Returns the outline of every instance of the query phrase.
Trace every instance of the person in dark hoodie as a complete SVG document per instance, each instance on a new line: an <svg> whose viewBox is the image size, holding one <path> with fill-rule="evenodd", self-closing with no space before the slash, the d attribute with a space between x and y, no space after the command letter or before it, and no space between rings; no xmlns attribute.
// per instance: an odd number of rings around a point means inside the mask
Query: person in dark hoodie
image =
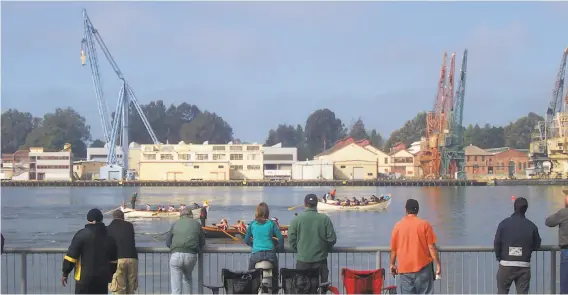
<svg viewBox="0 0 568 295"><path fill-rule="evenodd" d="M558 244L561 250L560 257L560 294L568 294L568 190L562 190L565 195L564 203L564 207L555 213L546 218L545 223L546 227L554 227L558 226Z"/></svg>
<svg viewBox="0 0 568 295"><path fill-rule="evenodd" d="M117 256L118 260L117 269L113 276L109 289L114 294L133 294L138 288L138 258L135 240L135 234L133 224L124 220L124 213L119 209L113 212L113 221L107 227L108 234L116 241L117 249Z"/></svg>
<svg viewBox="0 0 568 295"><path fill-rule="evenodd" d="M103 215L101 211L97 209L91 209L87 215L88 224L74 235L68 250L63 260L61 284L66 286L70 272L75 268L75 273L74 277L76 282L75 289L75 294L108 294L108 284L116 270L117 262L117 249L115 240L107 234L107 229L103 222Z"/></svg>
<svg viewBox="0 0 568 295"><path fill-rule="evenodd" d="M541 238L539 234L537 226L531 221L524 216L528 208L528 201L521 197L514 200L514 213L499 224L495 235L494 244L494 249L497 261L499 262L499 268L497 274L497 284L498 294L508 294L514 281L517 294L528 294L530 285L531 272L530 268L530 264L532 252L537 250L541 245Z"/></svg>

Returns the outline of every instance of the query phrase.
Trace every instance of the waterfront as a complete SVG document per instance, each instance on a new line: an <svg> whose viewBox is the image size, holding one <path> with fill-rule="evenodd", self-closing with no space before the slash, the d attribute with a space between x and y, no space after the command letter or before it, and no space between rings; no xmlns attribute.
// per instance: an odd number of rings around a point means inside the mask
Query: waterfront
<svg viewBox="0 0 568 295"><path fill-rule="evenodd" d="M486 245L482 252L447 252L442 254L443 279L435 285L438 293L490 293L495 291L494 282L496 266L491 248L494 231L499 221L512 213L511 195L526 197L530 203L528 215L538 226L545 246L557 244L556 230L546 228L543 223L546 216L562 206L562 186L516 187L337 187L338 196L367 196L371 194L391 193L393 197L392 205L384 212L341 212L329 213L337 232L339 247L359 247L356 253L337 253L330 256L333 285L340 285L339 267L372 269L378 264L388 269L388 244L392 227L404 214L404 202L409 196L419 200L421 207L420 216L431 222L435 229L441 247ZM107 212L137 191L140 204L174 204L210 201L211 206L209 223L214 223L224 216L232 223L239 219L250 220L257 203L264 201L270 205L271 215L277 216L282 224L288 224L294 214L287 207L301 204L306 193L323 194L329 187L149 187L129 188L122 187L78 188L68 187L48 188L2 187L2 232L6 238L6 247L60 248L63 252L75 231L84 226L86 211L95 206ZM74 285L65 288L60 287L58 275L61 267L62 253L27 255L27 291L38 293L70 293ZM219 284L220 268L245 269L248 249L234 245L224 245L211 248L214 253L204 254L204 283ZM167 293L169 289L168 254L140 254L140 293ZM134 221L138 247L163 247L165 242L152 239L157 234L167 231L173 220ZM550 292L551 258L549 253L541 252L534 255L531 293L546 293ZM20 293L21 255L5 254L2 260L2 293ZM293 254L280 254L281 267L294 267ZM396 280L388 276L387 284L396 284ZM197 284L198 272L197 267L193 278ZM106 215L105 222L110 223L110 216ZM233 253L223 254L218 251Z"/></svg>

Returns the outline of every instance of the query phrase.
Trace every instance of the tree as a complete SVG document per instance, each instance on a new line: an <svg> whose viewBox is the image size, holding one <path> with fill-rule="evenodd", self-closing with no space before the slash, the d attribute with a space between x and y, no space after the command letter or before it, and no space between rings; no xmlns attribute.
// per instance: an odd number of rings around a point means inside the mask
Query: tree
<svg viewBox="0 0 568 295"><path fill-rule="evenodd" d="M90 130L90 126L86 124L86 120L72 108L61 109L57 108L54 113L49 113L45 114L41 123L28 134L25 145L28 147L43 147L47 149L58 150L62 150L66 142L71 144L74 156L82 158L86 157L86 146L85 141L91 140Z"/></svg>
<svg viewBox="0 0 568 295"><path fill-rule="evenodd" d="M10 109L2 113L1 118L1 132L2 144L1 149L3 153L13 153L26 143L25 142L27 136L38 122L38 118L34 118L29 112L20 112L14 109Z"/></svg>
<svg viewBox="0 0 568 295"><path fill-rule="evenodd" d="M326 148L333 146L337 141L346 135L346 130L341 120L336 117L334 112L326 108L317 110L311 114L308 118L304 129L305 133L308 155L310 158L321 152Z"/></svg>
<svg viewBox="0 0 568 295"><path fill-rule="evenodd" d="M469 125L464 134L464 142L466 146L471 144L479 147L483 149L501 147L505 146L504 133L504 128L497 126L493 126L489 124L485 124L483 128L477 124L475 125Z"/></svg>
<svg viewBox="0 0 568 295"><path fill-rule="evenodd" d="M386 142L384 146L385 149L388 150L395 144L399 142L403 143L407 146L411 145L413 142L420 141L422 137L426 135L426 112L421 112L416 115L413 119L406 122L405 123L402 128L394 131Z"/></svg>
<svg viewBox="0 0 568 295"><path fill-rule="evenodd" d="M293 125L289 125L279 124L276 130L270 129L268 137L265 143L266 146L271 146L276 144L281 143L283 147L296 147L301 140L301 136L304 134L298 134L296 129Z"/></svg>
<svg viewBox="0 0 568 295"><path fill-rule="evenodd" d="M99 139L94 140L92 143L91 143L89 147L94 148L100 148L104 147L105 143L105 142Z"/></svg>
<svg viewBox="0 0 568 295"><path fill-rule="evenodd" d="M349 136L355 140L357 140L368 139L369 137L366 131L364 123L361 118L360 116L357 121L352 126L350 131Z"/></svg>
<svg viewBox="0 0 568 295"><path fill-rule="evenodd" d="M505 146L518 149L527 149L529 146L532 139L531 136L534 129L538 122L544 120L544 118L532 112L528 114L528 115L517 120L513 123L511 123L504 128L505 142Z"/></svg>
<svg viewBox="0 0 568 295"><path fill-rule="evenodd" d="M233 132L231 126L215 113L204 112L196 115L190 122L182 124L180 130L180 139L187 143L192 143L201 144L206 141L212 144L223 144L233 140Z"/></svg>
<svg viewBox="0 0 568 295"><path fill-rule="evenodd" d="M380 149L383 147L384 141L380 133L374 129L373 129L369 138L370 141L373 146Z"/></svg>

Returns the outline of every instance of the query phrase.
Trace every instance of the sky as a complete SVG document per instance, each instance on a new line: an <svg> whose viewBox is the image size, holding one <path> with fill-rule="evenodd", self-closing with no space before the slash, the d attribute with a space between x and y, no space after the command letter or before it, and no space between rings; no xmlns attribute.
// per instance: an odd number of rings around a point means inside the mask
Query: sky
<svg viewBox="0 0 568 295"><path fill-rule="evenodd" d="M568 2L227 2L3 2L1 6L1 110L13 108L40 116L59 107L72 107L85 116L91 127L93 139L103 138L89 66L80 64L80 44L83 34L82 8L86 8L90 17L141 103L162 99L167 105L186 102L222 116L233 128L235 136L243 141L264 142L270 129L282 123L304 125L309 114L320 108L330 108L348 127L361 117L369 130L375 128L385 137L421 111L433 109L443 52L456 53L456 74L457 78L464 49L468 48L468 67L464 114L464 123L504 125L530 112L544 114L551 97L562 54L568 43L565 33ZM121 83L98 49L105 95L110 112L115 108Z"/></svg>

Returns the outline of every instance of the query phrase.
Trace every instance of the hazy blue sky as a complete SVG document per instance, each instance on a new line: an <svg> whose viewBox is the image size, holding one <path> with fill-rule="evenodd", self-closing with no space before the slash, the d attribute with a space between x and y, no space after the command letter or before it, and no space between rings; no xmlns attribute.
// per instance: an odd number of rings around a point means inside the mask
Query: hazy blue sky
<svg viewBox="0 0 568 295"><path fill-rule="evenodd" d="M251 141L264 141L268 130L279 123L304 124L308 115L317 108L329 107L348 125L361 115L369 129L376 128L386 136L420 111L430 110L433 106L443 51L458 53L458 73L463 49L469 48L469 59L465 109L465 123L481 123L504 124L530 112L544 113L551 95L562 52L568 44L565 33L568 3L427 2L363 2L359 3L339 2L318 3L284 2L84 2L2 2L2 110L16 108L38 116L57 107L71 106L83 114L91 125L93 138L101 138L101 133L90 70L80 65L80 43L83 33L81 8L85 7L142 104L162 98L167 104L185 101L206 110L217 112L233 126L236 137ZM114 109L120 84L105 60L102 66L103 79L110 110Z"/></svg>

